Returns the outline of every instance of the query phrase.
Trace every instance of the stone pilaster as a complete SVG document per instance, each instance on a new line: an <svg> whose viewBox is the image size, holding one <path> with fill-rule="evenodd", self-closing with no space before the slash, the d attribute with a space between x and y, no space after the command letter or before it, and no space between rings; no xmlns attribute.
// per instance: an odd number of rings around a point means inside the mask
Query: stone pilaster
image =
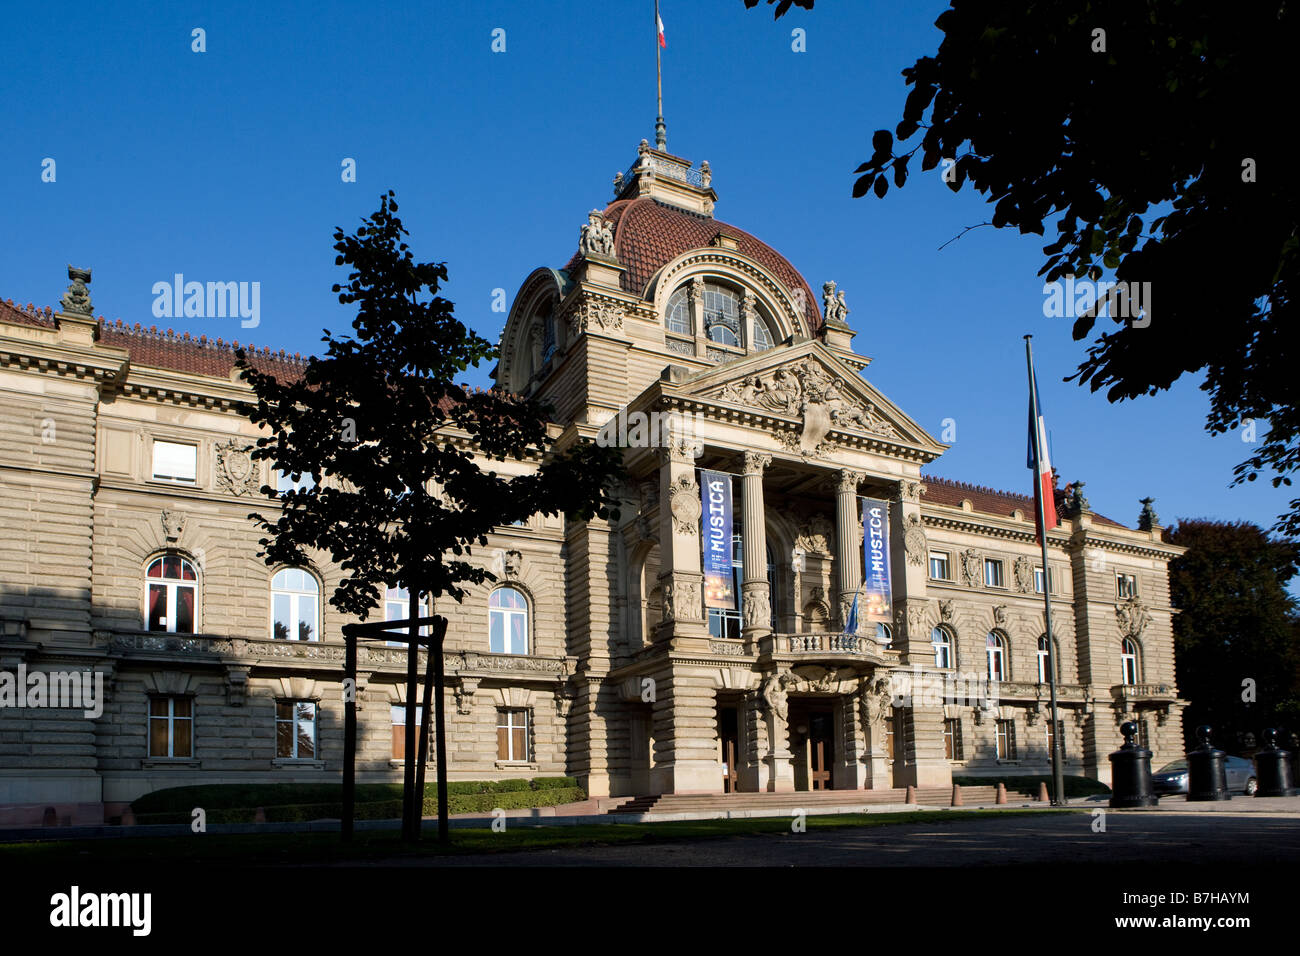
<svg viewBox="0 0 1300 956"><path fill-rule="evenodd" d="M671 641L673 647L680 647L682 639L699 641L701 650L707 647L707 629L703 603L701 563L700 518L702 510L699 487L695 475L695 455L699 447L697 440L673 436L661 453L660 484L660 582L663 592L664 627L658 631L658 639Z"/></svg>
<svg viewBox="0 0 1300 956"><path fill-rule="evenodd" d="M860 518L857 497L857 488L864 477L863 473L843 468L835 477L836 505L836 571L839 587L839 621L842 627L845 622L855 594L862 582L860 527Z"/></svg>
<svg viewBox="0 0 1300 956"><path fill-rule="evenodd" d="M712 676L705 669L672 663L668 671L656 676L655 697L652 707L654 730L654 762L650 774L652 793L717 793L722 791L722 773L717 734L716 697Z"/></svg>
<svg viewBox="0 0 1300 956"><path fill-rule="evenodd" d="M932 666L934 659L928 624L924 614L928 571L928 544L921 520L920 497L921 485L918 480L906 479L900 481L890 507L890 555L892 578L892 599L896 614L894 647L902 649L905 663L916 662L924 666Z"/></svg>
<svg viewBox="0 0 1300 956"><path fill-rule="evenodd" d="M743 634L747 642L754 642L771 633L771 609L769 587L767 579L767 555L763 490L763 471L773 460L769 454L746 452L744 456L743 475L743 529L742 533L743 555Z"/></svg>

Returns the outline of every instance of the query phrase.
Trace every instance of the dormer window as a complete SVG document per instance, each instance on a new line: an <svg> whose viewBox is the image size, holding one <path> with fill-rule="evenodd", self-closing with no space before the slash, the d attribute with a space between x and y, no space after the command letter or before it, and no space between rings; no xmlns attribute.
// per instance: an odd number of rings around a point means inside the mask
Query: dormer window
<svg viewBox="0 0 1300 956"><path fill-rule="evenodd" d="M741 342L739 302L735 294L729 290L713 284L706 284L704 290L704 325L706 337L712 341L734 347L740 347Z"/></svg>
<svg viewBox="0 0 1300 956"><path fill-rule="evenodd" d="M692 334L692 327L690 303L686 288L681 288L670 298L666 319L666 327L669 332L688 336Z"/></svg>

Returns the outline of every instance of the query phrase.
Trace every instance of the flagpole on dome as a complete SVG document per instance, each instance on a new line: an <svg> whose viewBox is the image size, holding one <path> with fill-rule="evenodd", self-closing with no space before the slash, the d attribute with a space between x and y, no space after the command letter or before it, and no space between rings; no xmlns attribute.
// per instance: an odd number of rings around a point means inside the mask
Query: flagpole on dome
<svg viewBox="0 0 1300 956"><path fill-rule="evenodd" d="M1049 508L1051 515L1051 527L1056 527L1057 523L1050 459L1044 447L1046 429L1039 403L1032 354L1031 335L1025 335L1030 396L1029 411L1029 466L1034 470L1036 527L1042 551L1044 614L1048 653L1047 657L1052 749L1051 756L1053 787L1052 806L1066 806L1061 755L1062 741L1062 728L1059 718L1057 691L1057 669L1051 619L1050 580L1047 539Z"/></svg>
<svg viewBox="0 0 1300 956"><path fill-rule="evenodd" d="M657 114L655 140L655 148L666 153L666 126L663 115L662 90L661 50L666 47L666 41L663 24L659 12L659 1L655 0L655 19L657 39L656 44L657 100Z"/></svg>

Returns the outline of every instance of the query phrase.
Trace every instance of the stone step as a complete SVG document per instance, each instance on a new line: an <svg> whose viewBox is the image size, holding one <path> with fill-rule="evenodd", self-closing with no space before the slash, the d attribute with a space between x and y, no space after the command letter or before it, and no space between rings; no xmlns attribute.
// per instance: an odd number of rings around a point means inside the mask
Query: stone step
<svg viewBox="0 0 1300 956"><path fill-rule="evenodd" d="M783 810L797 808L825 808L901 804L906 801L906 789L882 790L845 790L716 794L675 794L638 796L613 805L606 804L608 813L641 813L658 814L692 812L721 812L731 810ZM917 788L915 798L918 805L941 807L950 805L952 794L951 787ZM997 786L969 786L962 788L963 803L967 806L995 805ZM1008 803L1024 803L1028 800L1022 795L1010 793Z"/></svg>

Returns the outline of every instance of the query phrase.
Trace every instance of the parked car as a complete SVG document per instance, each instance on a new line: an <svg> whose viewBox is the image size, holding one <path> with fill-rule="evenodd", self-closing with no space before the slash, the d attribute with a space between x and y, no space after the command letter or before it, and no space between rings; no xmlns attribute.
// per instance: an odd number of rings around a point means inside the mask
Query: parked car
<svg viewBox="0 0 1300 956"><path fill-rule="evenodd" d="M1153 790L1156 796L1188 793L1188 766L1186 758L1182 758L1167 764L1152 774ZM1256 792L1258 786L1253 762L1248 759L1227 755L1224 759L1227 788L1231 792L1252 795Z"/></svg>

